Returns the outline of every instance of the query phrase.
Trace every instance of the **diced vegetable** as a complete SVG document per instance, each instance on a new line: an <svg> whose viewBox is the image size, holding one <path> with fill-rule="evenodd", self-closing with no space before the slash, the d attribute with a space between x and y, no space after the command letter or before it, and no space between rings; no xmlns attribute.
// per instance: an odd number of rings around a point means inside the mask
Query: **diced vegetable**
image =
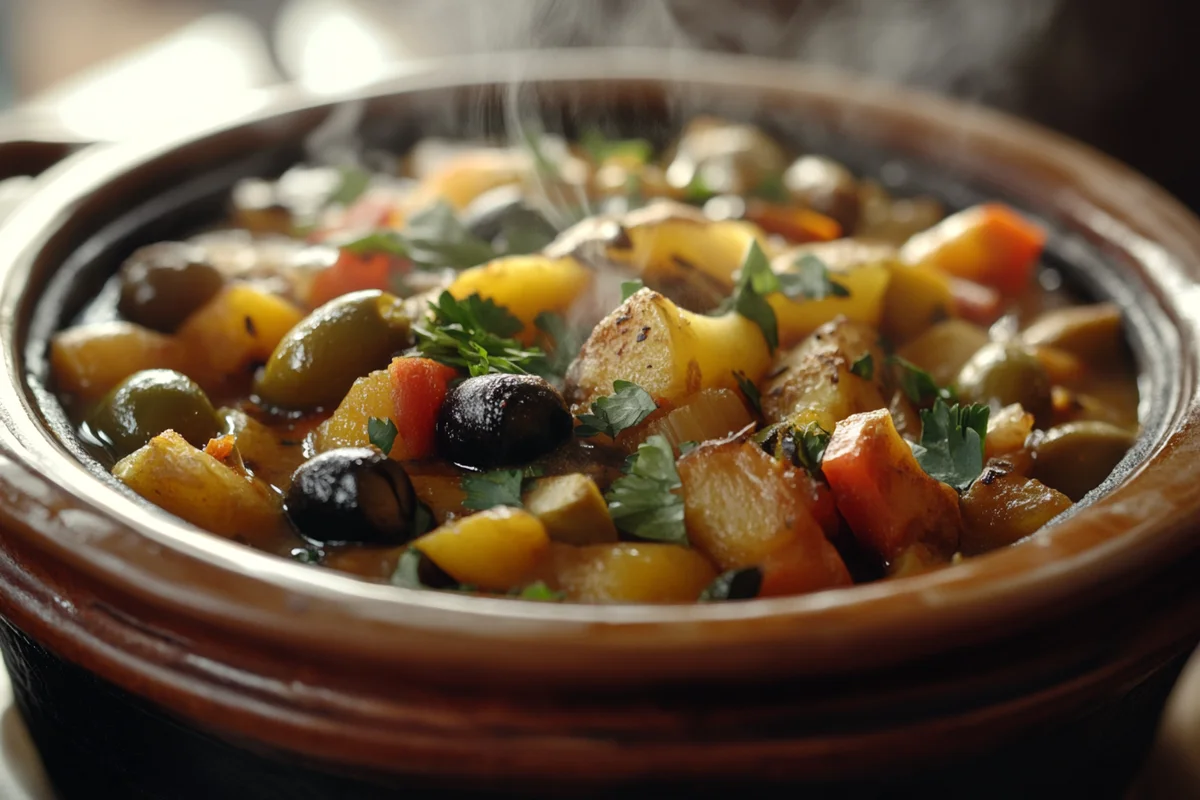
<svg viewBox="0 0 1200 800"><path fill-rule="evenodd" d="M191 376L205 387L250 379L254 367L266 363L281 340L303 317L301 310L282 298L248 284L234 283L228 285L211 300L184 321L177 333L178 338L184 343L196 365L196 374Z"/></svg>
<svg viewBox="0 0 1200 800"><path fill-rule="evenodd" d="M964 320L950 319L936 324L898 350L898 355L928 372L938 386L947 386L954 382L962 368L978 350L988 343L989 339L987 330Z"/></svg>
<svg viewBox="0 0 1200 800"><path fill-rule="evenodd" d="M887 566L894 565L906 549L919 545L947 561L957 548L962 525L957 494L953 488L930 477L918 464L908 444L898 434L887 411L878 410L855 415L838 423L824 455L822 466L838 507L860 544Z"/></svg>
<svg viewBox="0 0 1200 800"><path fill-rule="evenodd" d="M843 234L841 225L833 218L809 209L766 202L752 198L747 201L743 218L757 225L767 233L781 236L790 242L797 243L834 240Z"/></svg>
<svg viewBox="0 0 1200 800"><path fill-rule="evenodd" d="M465 492L462 487L462 477L459 473L447 474L440 472L424 473L410 470L410 478L419 501L427 506L438 523L444 523L447 519L462 516L469 513L464 504Z"/></svg>
<svg viewBox="0 0 1200 800"><path fill-rule="evenodd" d="M931 326L947 318L956 307L949 279L939 271L918 265L907 265L895 259L887 262L890 273L880 327L883 334L896 344L908 342L929 330Z"/></svg>
<svg viewBox="0 0 1200 800"><path fill-rule="evenodd" d="M398 441L402 443L402 449L398 451L393 445L392 456L406 460L426 459L433 455L437 416L445 400L450 382L457 377L457 371L446 365L425 358L399 357L394 359L387 370L390 382L393 413L391 417L398 429Z"/></svg>
<svg viewBox="0 0 1200 800"><path fill-rule="evenodd" d="M363 290L386 290L391 289L394 257L384 253L355 253L342 249L333 265L317 273L313 278L308 297L309 308L316 308L340 296Z"/></svg>
<svg viewBox="0 0 1200 800"><path fill-rule="evenodd" d="M539 479L524 498L525 508L543 523L551 540L574 545L593 544L617 540L617 532L602 494L594 481L585 475L576 473Z"/></svg>
<svg viewBox="0 0 1200 800"><path fill-rule="evenodd" d="M480 148L463 152L451 157L423 179L418 187L404 203L404 210L410 215L440 200L447 202L456 210L463 210L475 199L484 193L497 187L520 182L532 166L528 152L516 149ZM392 226L398 226L402 218L397 216L389 221Z"/></svg>
<svg viewBox="0 0 1200 800"><path fill-rule="evenodd" d="M260 482L236 472L210 455L190 444L174 431L166 431L150 440L147 445L119 461L113 468L113 475L142 497L171 513L206 530L228 537L238 537L252 541L263 541L278 529L282 519L278 497Z"/></svg>
<svg viewBox="0 0 1200 800"><path fill-rule="evenodd" d="M936 268L947 274L993 287L1008 295L1016 295L1027 288L1046 239L1045 231L1010 208L1000 204L986 204L970 208L949 217L933 227L912 236L901 249L901 259L908 264L922 264Z"/></svg>
<svg viewBox="0 0 1200 800"><path fill-rule="evenodd" d="M500 506L449 522L416 540L413 545L461 584L467 584L487 590L503 592L532 580L540 562L547 555L550 543L545 526L533 515L523 510Z"/></svg>
<svg viewBox="0 0 1200 800"><path fill-rule="evenodd" d="M523 323L524 327L515 337L524 344L532 344L537 335L535 320L543 312L564 313L586 291L592 279L591 273L575 260L569 257L553 259L537 255L507 256L461 272L450 286L449 291L457 300L476 294L506 308Z"/></svg>
<svg viewBox="0 0 1200 800"><path fill-rule="evenodd" d="M1032 432L1035 418L1018 403L1005 406L990 416L985 441L985 460L1015 452L1023 448L1027 439Z"/></svg>
<svg viewBox="0 0 1200 800"><path fill-rule="evenodd" d="M177 339L128 322L107 322L74 327L55 334L50 344L50 363L57 390L74 395L86 401L99 398L132 374L147 369L171 369L187 372L187 355L181 342Z"/></svg>
<svg viewBox="0 0 1200 800"><path fill-rule="evenodd" d="M305 460L302 444L299 438L283 440L269 428L239 409L221 408L217 413L223 424L224 432L232 435L246 467L257 477L285 491L290 485L292 472Z"/></svg>
<svg viewBox="0 0 1200 800"><path fill-rule="evenodd" d="M884 299L892 272L882 263L865 263L843 270L830 266L830 277L849 293L845 296L835 296L814 300L802 298L790 299L780 294L771 294L768 299L777 316L780 346L786 348L794 345L822 325L840 316L873 326L878 326L884 310ZM784 274L795 268L796 259L806 253L815 254L821 251L801 249L794 254L786 254L775 259L772 266L775 271Z"/></svg>
<svg viewBox="0 0 1200 800"><path fill-rule="evenodd" d="M1033 345L1030 350L1042 366L1052 384L1057 385L1077 385L1086 377L1087 368L1083 360L1074 355L1069 351L1046 345Z"/></svg>
<svg viewBox="0 0 1200 800"><path fill-rule="evenodd" d="M743 429L753 422L744 402L735 391L727 389L705 389L695 394L680 406L660 418L650 421L645 427L645 436L660 434L677 450L686 442L700 442L724 438Z"/></svg>
<svg viewBox="0 0 1200 800"><path fill-rule="evenodd" d="M696 551L679 545L651 543L592 544L584 547L556 544L552 548L554 585L564 591L569 601L593 603L693 603L718 574L712 565Z"/></svg>
<svg viewBox="0 0 1200 800"><path fill-rule="evenodd" d="M874 363L883 365L884 357L878 343L878 334L870 327L840 318L821 327L792 351L782 354L763 388L763 413L768 422L789 421L799 428L813 421L829 432L837 421L856 413L887 406L881 391L881 368L869 380L851 372L852 365L865 354L870 354Z"/></svg>
<svg viewBox="0 0 1200 800"><path fill-rule="evenodd" d="M1000 318L1004 312L1005 298L998 290L981 283L951 276L948 281L952 297L952 309L953 315L982 326L990 326Z"/></svg>
<svg viewBox="0 0 1200 800"><path fill-rule="evenodd" d="M316 451L321 452L342 447L366 447L370 442L368 431L369 420L373 418L388 419L394 415L392 384L387 370L377 370L355 381L330 418L321 424L315 431L313 441ZM402 432L395 438L389 456L403 460L407 454L407 444Z"/></svg>
<svg viewBox="0 0 1200 800"><path fill-rule="evenodd" d="M643 288L598 324L583 347L567 378L567 398L579 411L597 398L610 393L615 380L627 380L639 385L659 401L676 404L704 388L737 388L734 370L742 370L752 382L760 380L771 363L767 345L757 325L733 312L713 318L685 311L660 294Z"/></svg>
<svg viewBox="0 0 1200 800"><path fill-rule="evenodd" d="M678 465L684 487L685 521L692 545L709 556L721 571L766 563L772 555L779 555L781 572L786 561L791 578L779 578L777 587L807 591L849 583L848 572L813 515L810 485L806 477L769 456L753 443L736 439L702 445L681 458ZM798 582L801 572L807 579Z"/></svg>
<svg viewBox="0 0 1200 800"><path fill-rule="evenodd" d="M806 538L798 538L790 543L769 553L761 563L762 579L758 597L774 597L796 595L832 588L851 586L853 582L845 564L835 547L827 541L816 543Z"/></svg>
<svg viewBox="0 0 1200 800"><path fill-rule="evenodd" d="M989 465L981 476L962 497L960 505L964 527L961 539L963 555L976 555L1012 544L1032 534L1072 504L1068 497L1036 480L1024 477L999 466Z"/></svg>

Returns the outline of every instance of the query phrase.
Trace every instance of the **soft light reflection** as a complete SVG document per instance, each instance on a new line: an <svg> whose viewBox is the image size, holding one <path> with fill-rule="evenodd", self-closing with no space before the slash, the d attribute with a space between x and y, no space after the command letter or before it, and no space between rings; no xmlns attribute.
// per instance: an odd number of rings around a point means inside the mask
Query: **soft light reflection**
<svg viewBox="0 0 1200 800"><path fill-rule="evenodd" d="M253 26L235 14L212 14L182 28L176 33L66 84L34 100L39 107L52 107L65 128L83 137L101 141L158 135L191 128L243 112L261 101L252 90L279 80L261 37Z"/></svg>
<svg viewBox="0 0 1200 800"><path fill-rule="evenodd" d="M378 21L365 16L347 3L336 0L295 0L281 13L277 27L276 48L280 61L288 73L303 87L313 92L325 94L347 91L375 81L394 71L388 67L396 60L397 54L390 37L382 31Z"/></svg>

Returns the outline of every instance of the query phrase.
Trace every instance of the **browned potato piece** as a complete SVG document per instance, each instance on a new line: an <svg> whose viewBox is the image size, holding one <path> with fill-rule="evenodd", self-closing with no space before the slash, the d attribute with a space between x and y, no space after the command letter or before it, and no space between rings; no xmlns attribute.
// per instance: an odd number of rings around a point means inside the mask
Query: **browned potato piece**
<svg viewBox="0 0 1200 800"><path fill-rule="evenodd" d="M1026 440L1033 430L1034 418L1018 402L1004 407L990 416L985 441L985 459L1013 453L1023 448Z"/></svg>
<svg viewBox="0 0 1200 800"><path fill-rule="evenodd" d="M290 486L292 473L305 460L302 443L298 438L292 443L285 443L269 428L240 410L225 408L217 410L224 423L224 432L234 435L237 448L245 464L256 476L285 491Z"/></svg>
<svg viewBox="0 0 1200 800"><path fill-rule="evenodd" d="M685 522L692 545L710 557L722 571L761 564L788 551L795 551L788 559L804 566L804 584L787 593L796 593L846 584L846 570L808 504L811 495L800 473L768 455L752 442L735 439L702 445L679 459L678 465L685 501Z"/></svg>
<svg viewBox="0 0 1200 800"><path fill-rule="evenodd" d="M855 413L888 407L881 390L880 377L883 371L884 357L878 342L878 334L868 326L839 318L822 326L796 348L779 356L768 380L762 390L762 406L764 415L769 424L789 419L799 426L814 422L831 432L836 422ZM851 372L851 366L867 353L871 356L874 367L872 379L866 379Z"/></svg>
<svg viewBox="0 0 1200 800"><path fill-rule="evenodd" d="M960 503L964 527L961 539L961 548L964 555L976 555L1012 544L1032 534L1072 504L1068 497L1036 480L1013 473L1004 465L990 464L962 497Z"/></svg>
<svg viewBox="0 0 1200 800"><path fill-rule="evenodd" d="M693 603L718 574L712 565L696 550L677 545L654 543L614 543L577 547L561 544L552 545L552 574L548 582L565 593L568 601L591 603Z"/></svg>
<svg viewBox="0 0 1200 800"><path fill-rule="evenodd" d="M898 355L930 373L935 382L941 386L949 385L955 380L962 368L978 350L989 342L988 332L984 328L960 319L949 319L936 324L898 350Z"/></svg>
<svg viewBox="0 0 1200 800"><path fill-rule="evenodd" d="M524 498L525 508L542 522L551 540L568 544L581 545L617 541L617 532L602 494L594 481L586 475L575 473L539 479Z"/></svg>
<svg viewBox="0 0 1200 800"><path fill-rule="evenodd" d="M51 340L50 361L54 381L58 390L75 395L86 401L98 399L122 381L137 372L149 369L170 369L187 373L185 348L175 337L159 333L129 322L115 321L73 327L54 335Z"/></svg>

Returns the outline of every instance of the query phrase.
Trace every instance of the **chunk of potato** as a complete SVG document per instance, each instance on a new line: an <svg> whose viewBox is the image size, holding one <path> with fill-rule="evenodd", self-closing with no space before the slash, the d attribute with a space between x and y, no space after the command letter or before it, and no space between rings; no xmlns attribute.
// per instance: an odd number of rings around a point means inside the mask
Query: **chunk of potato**
<svg viewBox="0 0 1200 800"><path fill-rule="evenodd" d="M831 432L836 422L853 414L887 406L881 383L884 359L876 331L868 326L844 319L838 319L820 327L807 339L791 351L780 355L772 372L773 377L766 383L762 392L762 409L767 422L791 421L799 427L814 422ZM870 355L873 363L872 377L868 379L850 372L853 364L864 355Z"/></svg>
<svg viewBox="0 0 1200 800"><path fill-rule="evenodd" d="M222 408L217 411L224 423L224 431L233 436L238 451L246 467L258 477L272 485L284 490L290 486L292 473L305 459L302 444L299 440L286 443L271 429L238 409Z"/></svg>
<svg viewBox="0 0 1200 800"><path fill-rule="evenodd" d="M961 548L964 555L976 555L1012 544L1034 533L1049 521L1072 505L1070 498L1034 479L1022 476L1011 471L1004 464L990 464L962 497L960 503L964 527L961 539Z"/></svg>
<svg viewBox="0 0 1200 800"><path fill-rule="evenodd" d="M529 152L522 149L478 148L452 155L426 176L389 221L391 225L399 227L405 216L419 211L439 201L444 201L460 212L479 196L492 189L520 182L533 166Z"/></svg>
<svg viewBox="0 0 1200 800"><path fill-rule="evenodd" d="M504 592L528 582L548 552L550 541L543 523L527 511L506 507L494 507L447 523L415 540L412 544L458 582L487 590Z"/></svg>
<svg viewBox="0 0 1200 800"><path fill-rule="evenodd" d="M279 497L260 482L238 473L202 450L195 448L174 431L166 431L150 440L148 444L118 462L113 469L113 475L141 496L172 514L216 534L248 540L252 543L278 530L282 520Z"/></svg>
<svg viewBox="0 0 1200 800"><path fill-rule="evenodd" d="M905 551L915 546L923 547L942 560L948 560L957 549L962 523L956 490L927 475L917 462L909 446L896 431L889 413L882 409L852 416L838 423L824 454L822 470L830 486L839 510L861 545L887 566L895 565Z"/></svg>
<svg viewBox="0 0 1200 800"><path fill-rule="evenodd" d="M1004 407L989 417L987 432L985 439L985 458L988 459L1013 453L1022 449L1034 426L1034 417L1017 402Z"/></svg>
<svg viewBox="0 0 1200 800"><path fill-rule="evenodd" d="M592 544L584 547L556 544L552 548L552 583L565 593L569 601L592 603L693 603L718 574L712 565L697 551L678 545L654 543Z"/></svg>
<svg viewBox="0 0 1200 800"><path fill-rule="evenodd" d="M550 538L554 541L577 545L617 541L617 532L604 499L594 479L579 473L541 478L524 497L524 507L544 524Z"/></svg>
<svg viewBox="0 0 1200 800"><path fill-rule="evenodd" d="M461 272L447 290L458 300L475 293L506 308L524 324L525 328L516 337L526 344L532 343L537 335L535 319L542 312L566 312L587 289L591 281L591 272L570 257L554 259L538 255L521 255L501 258Z"/></svg>
<svg viewBox="0 0 1200 800"><path fill-rule="evenodd" d="M927 371L938 385L945 386L953 382L963 367L977 351L989 342L987 329L961 319L949 319L936 324L900 348L896 354Z"/></svg>
<svg viewBox="0 0 1200 800"><path fill-rule="evenodd" d="M313 444L318 452L344 447L364 447L370 444L368 426L369 418L390 419L394 413L390 376L386 369L374 371L356 380L331 417L321 424L314 433ZM398 458L405 452L402 437L398 434L389 453L391 458Z"/></svg>
<svg viewBox="0 0 1200 800"><path fill-rule="evenodd" d="M776 313L781 348L791 347L822 325L840 316L875 327L879 327L884 311L884 302L892 272L885 261L873 260L852 261L854 256L864 259L872 259L881 251L850 239L802 246L779 255L772 262L772 269L779 274L794 270L798 261L807 253L818 257L829 267L830 277L849 291L847 297L828 297L820 300L790 299L781 294L770 294L768 301Z"/></svg>
<svg viewBox="0 0 1200 800"><path fill-rule="evenodd" d="M183 322L176 333L197 365L197 374L192 377L207 388L251 377L252 368L266 363L284 335L305 317L302 310L281 297L246 283L231 283Z"/></svg>
<svg viewBox="0 0 1200 800"><path fill-rule="evenodd" d="M567 376L567 398L578 409L585 408L598 397L610 394L615 380L627 380L638 384L661 403L677 404L699 391L708 388L738 388L733 371L742 370L751 381L760 381L770 365L770 352L758 325L733 312L715 318L684 311L658 292L642 288L596 326Z"/></svg>
<svg viewBox="0 0 1200 800"><path fill-rule="evenodd" d="M798 472L773 458L752 442L734 439L702 445L679 459L678 468L683 487L686 524L690 541L722 570L765 564L774 557L780 572L773 585L778 593L793 593L849 584L849 573L813 513L811 487Z"/></svg>
<svg viewBox="0 0 1200 800"><path fill-rule="evenodd" d="M175 337L159 333L129 322L114 321L73 327L55 334L51 339L50 364L54 381L60 391L75 395L86 401L97 400L126 378L137 372L148 369L171 369L187 373L187 356L183 344Z"/></svg>
<svg viewBox="0 0 1200 800"><path fill-rule="evenodd" d="M715 439L722 439L743 429L754 422L740 393L727 389L704 389L665 415L649 419L639 431L642 435L625 439L624 435L618 438L618 444L628 444L631 450L651 435L663 435L676 451L686 442L703 442Z"/></svg>
<svg viewBox="0 0 1200 800"><path fill-rule="evenodd" d="M888 262L890 275L881 323L881 331L895 344L905 343L924 332L936 323L950 316L955 303L950 282L943 274L930 268L918 265L908 265L898 261Z"/></svg>

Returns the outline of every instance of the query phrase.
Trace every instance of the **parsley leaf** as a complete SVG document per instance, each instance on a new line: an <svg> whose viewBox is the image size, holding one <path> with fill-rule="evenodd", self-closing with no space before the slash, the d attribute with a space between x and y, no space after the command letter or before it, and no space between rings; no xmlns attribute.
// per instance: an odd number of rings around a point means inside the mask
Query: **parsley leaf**
<svg viewBox="0 0 1200 800"><path fill-rule="evenodd" d="M474 377L492 372L511 373L525 373L542 370L546 365L545 354L537 347L525 348L511 336L523 329L523 324L505 308L474 294L460 301L444 290L436 302L430 302L431 320L413 326L419 352L424 356L448 365L466 369Z"/></svg>
<svg viewBox="0 0 1200 800"><path fill-rule="evenodd" d="M643 281L639 279L621 281L620 287L621 289L622 302L628 300L632 295L636 293L644 287Z"/></svg>
<svg viewBox="0 0 1200 800"><path fill-rule="evenodd" d="M718 307L715 313L722 314L732 310L758 325L772 352L778 347L778 330L776 314L766 300L765 295L778 289L779 284L766 256L757 242L752 240L743 260L732 296Z"/></svg>
<svg viewBox="0 0 1200 800"><path fill-rule="evenodd" d="M734 371L733 375L740 389L757 414L762 414L761 401L761 394L756 386L746 375L743 371Z"/></svg>
<svg viewBox="0 0 1200 800"><path fill-rule="evenodd" d="M791 196L785 185L782 172L776 171L765 175L751 193L755 196L776 204L789 204L792 200Z"/></svg>
<svg viewBox="0 0 1200 800"><path fill-rule="evenodd" d="M776 424L765 428L754 436L753 440L775 458L805 469L815 477L822 477L821 464L825 450L831 437L830 432L825 431L818 423L810 422L802 428L796 428L785 423Z"/></svg>
<svg viewBox="0 0 1200 800"><path fill-rule="evenodd" d="M866 380L871 380L874 375L874 365L873 356L868 352L857 359L851 364L850 371L853 374Z"/></svg>
<svg viewBox="0 0 1200 800"><path fill-rule="evenodd" d="M580 424L576 429L577 436L584 438L604 434L614 438L622 431L637 425L657 409L657 405L652 396L638 385L629 381L617 380L613 382L614 394L599 398L591 404L591 412L579 415Z"/></svg>
<svg viewBox="0 0 1200 800"><path fill-rule="evenodd" d="M756 566L728 570L718 576L709 586L705 588L699 597L699 602L709 602L750 599L757 597L761 587L763 576L761 569Z"/></svg>
<svg viewBox="0 0 1200 800"><path fill-rule="evenodd" d="M650 142L643 138L625 139L610 139L597 129L589 129L580 139L580 144L588 154L591 161L598 165L612 157L627 158L642 163L648 162L653 154L653 147Z"/></svg>
<svg viewBox="0 0 1200 800"><path fill-rule="evenodd" d="M369 442L386 455L390 452L398 433L395 423L389 418L378 418L372 417L368 419L367 428Z"/></svg>
<svg viewBox="0 0 1200 800"><path fill-rule="evenodd" d="M920 405L932 400L939 399L949 402L957 402L956 393L952 389L939 387L934 380L930 373L901 357L893 355L888 358L888 363L895 367L896 382L910 401Z"/></svg>
<svg viewBox="0 0 1200 800"><path fill-rule="evenodd" d="M356 165L339 167L339 183L329 197L328 202L332 204L339 204L343 206L349 206L365 193L371 181L371 173Z"/></svg>
<svg viewBox="0 0 1200 800"><path fill-rule="evenodd" d="M409 252L408 245L397 231L379 230L355 240L340 245L340 249L355 254L383 253L395 256L408 258Z"/></svg>
<svg viewBox="0 0 1200 800"><path fill-rule="evenodd" d="M464 226L451 206L442 200L410 217L405 227L403 237L408 246L409 257L417 266L465 268L474 266L492 259L496 254L490 244L475 236Z"/></svg>
<svg viewBox="0 0 1200 800"><path fill-rule="evenodd" d="M460 485L466 496L463 502L465 508L481 511L500 506L522 507L521 492L524 475L521 469L510 469L463 475Z"/></svg>
<svg viewBox="0 0 1200 800"><path fill-rule="evenodd" d="M555 376L564 376L573 360L578 354L586 338L585 332L568 324L562 316L554 312L541 312L535 319L535 326L553 342L553 346L548 350L547 363L548 371Z"/></svg>
<svg viewBox="0 0 1200 800"><path fill-rule="evenodd" d="M540 252L557 237L557 230L539 213L530 209L518 207L509 210L501 222L500 233L496 241L500 251L505 255L520 255Z"/></svg>
<svg viewBox="0 0 1200 800"><path fill-rule="evenodd" d="M846 287L831 278L828 266L818 257L810 253L805 253L794 262L791 270L778 274L779 291L792 300L803 298L817 301L829 297L847 297L851 294Z"/></svg>
<svg viewBox="0 0 1200 800"><path fill-rule="evenodd" d="M673 449L665 437L656 434L649 437L638 449L626 475L614 481L606 496L611 516L620 530L642 539L682 544L688 543L684 520L683 498L674 492L682 486L675 464Z"/></svg>
<svg viewBox="0 0 1200 800"><path fill-rule="evenodd" d="M692 440L681 442L678 447L680 456L686 455L697 448L700 444L699 442Z"/></svg>
<svg viewBox="0 0 1200 800"><path fill-rule="evenodd" d="M716 195L716 192L709 186L700 169L697 169L683 191L685 201L694 204L702 204Z"/></svg>
<svg viewBox="0 0 1200 800"><path fill-rule="evenodd" d="M525 600L547 602L559 602L565 599L565 593L563 592L550 589L545 582L539 580L522 588L522 589L514 595L519 599Z"/></svg>
<svg viewBox="0 0 1200 800"><path fill-rule="evenodd" d="M922 432L920 443L913 446L914 456L928 475L963 491L982 473L984 461L984 444L990 410L987 405L949 406L940 397L934 401L933 409L921 410Z"/></svg>

